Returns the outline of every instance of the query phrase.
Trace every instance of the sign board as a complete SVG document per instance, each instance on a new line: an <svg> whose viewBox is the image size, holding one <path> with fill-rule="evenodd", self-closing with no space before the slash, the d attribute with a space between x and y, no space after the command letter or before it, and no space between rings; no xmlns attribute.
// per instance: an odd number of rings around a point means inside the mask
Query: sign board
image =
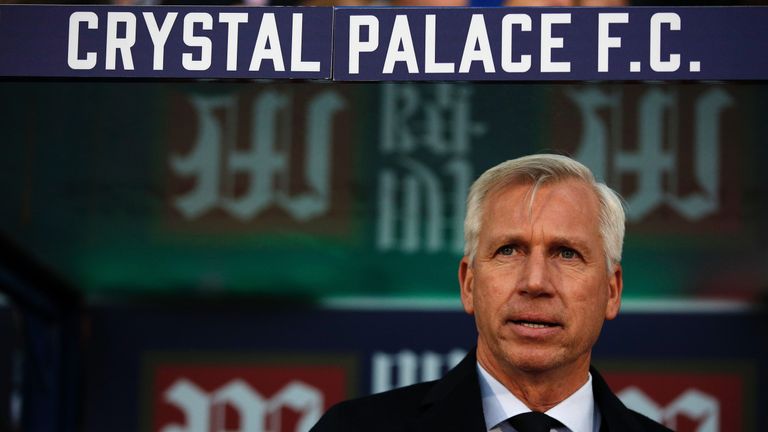
<svg viewBox="0 0 768 432"><path fill-rule="evenodd" d="M275 78L353 80L502 80L506 81L607 80L755 80L768 78L768 36L762 30L768 18L768 7L655 8L335 8L285 7L240 8L210 7L0 6L0 77L28 77L247 79Z"/></svg>
<svg viewBox="0 0 768 432"><path fill-rule="evenodd" d="M768 62L763 54L768 48L768 39L760 30L768 16L768 9L760 8L492 8L368 9L349 8L335 10L334 80L660 80L761 79L768 75Z"/></svg>
<svg viewBox="0 0 768 432"><path fill-rule="evenodd" d="M259 8L164 7L0 6L0 76L111 78L238 78L263 79L267 78L330 79L332 9L287 7Z"/></svg>

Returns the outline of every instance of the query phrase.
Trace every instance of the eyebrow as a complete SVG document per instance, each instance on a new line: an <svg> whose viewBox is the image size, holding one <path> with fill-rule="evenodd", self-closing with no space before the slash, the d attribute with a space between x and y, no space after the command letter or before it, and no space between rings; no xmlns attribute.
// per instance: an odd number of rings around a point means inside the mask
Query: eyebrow
<svg viewBox="0 0 768 432"><path fill-rule="evenodd" d="M586 251L590 250L587 242L577 238L571 238L559 236L551 239L550 243L554 244L567 246L572 247L579 250Z"/></svg>
<svg viewBox="0 0 768 432"><path fill-rule="evenodd" d="M551 245L565 246L573 248L577 250L586 252L591 250L588 242L578 238L560 236L556 236L548 239L548 244ZM501 235L491 238L490 245L494 249L502 245L513 244L527 245L530 242L522 236L514 234L509 235Z"/></svg>
<svg viewBox="0 0 768 432"><path fill-rule="evenodd" d="M508 234L496 236L491 238L489 243L494 247L497 245L512 244L521 244L528 243L521 236L517 235L511 235Z"/></svg>

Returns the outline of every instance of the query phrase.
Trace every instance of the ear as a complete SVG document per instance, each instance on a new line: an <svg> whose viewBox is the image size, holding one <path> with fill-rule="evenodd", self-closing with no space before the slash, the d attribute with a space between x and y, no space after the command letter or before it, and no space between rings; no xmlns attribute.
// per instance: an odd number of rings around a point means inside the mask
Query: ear
<svg viewBox="0 0 768 432"><path fill-rule="evenodd" d="M464 309L469 314L473 316L474 312L473 291L474 273L468 257L464 256L461 261L459 266L458 275L460 286L461 299Z"/></svg>
<svg viewBox="0 0 768 432"><path fill-rule="evenodd" d="M608 299L606 307L605 318L608 320L612 320L617 316L620 309L622 292L623 288L622 269L621 264L616 264L613 269L612 273L609 275L608 286L609 291L608 294Z"/></svg>

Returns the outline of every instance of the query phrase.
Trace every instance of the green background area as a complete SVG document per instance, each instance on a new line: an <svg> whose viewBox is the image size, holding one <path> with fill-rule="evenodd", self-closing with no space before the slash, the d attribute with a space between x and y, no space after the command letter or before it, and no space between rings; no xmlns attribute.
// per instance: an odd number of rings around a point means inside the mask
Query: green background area
<svg viewBox="0 0 768 432"><path fill-rule="evenodd" d="M759 298L768 287L766 205L768 153L762 141L765 91L763 85L681 84L570 84L566 85L452 84L190 83L98 82L5 82L0 85L0 182L4 198L0 207L1 232L87 295L259 295L316 298L345 296L457 298L456 268L461 255L455 246L457 197L467 192L452 177L451 167L462 166L473 179L498 162L525 154L550 150L579 156L588 132L587 122L603 127L606 181L628 198L640 194L642 173L621 172L618 155L638 153L643 149L640 130L656 130L664 141L660 148L674 163L660 175L659 197L644 215L629 223L624 257L625 295L629 298ZM289 155L290 174L272 176L267 189L276 190L286 183L291 197L310 190L306 168L313 139L329 139L326 212L300 221L284 210L274 196L265 209L238 220L216 204L199 217L184 219L174 207L173 199L195 187L195 180L172 170L171 157L186 157L203 134L200 115L190 101L231 98L230 111L218 110L214 116L220 127L220 171L226 173L226 152L253 150L256 136L267 128L276 135L272 148ZM442 197L440 247L429 251L426 233L433 222L426 209L429 193L421 191L415 225L419 232L414 251L403 246L405 185L415 163L435 176ZM382 180L387 171L397 179L394 246L383 247L377 237L381 226ZM696 130L707 130L696 115L714 91L727 95L730 104L715 113L719 128L714 147L704 145ZM671 196L682 199L698 192L716 204L714 209L696 218L686 218L668 204ZM573 96L592 91L614 101L591 111L578 107ZM285 102L271 116L254 114L269 92ZM343 105L332 113L311 110L314 101L331 94ZM249 192L249 173L229 176L236 197ZM702 172L695 163L703 153L715 157L716 170ZM705 190L701 178L717 177L715 192ZM667 102L653 112L654 94ZM386 133L399 151L385 150ZM330 118L327 136L316 136ZM647 173L660 162L650 159Z"/></svg>

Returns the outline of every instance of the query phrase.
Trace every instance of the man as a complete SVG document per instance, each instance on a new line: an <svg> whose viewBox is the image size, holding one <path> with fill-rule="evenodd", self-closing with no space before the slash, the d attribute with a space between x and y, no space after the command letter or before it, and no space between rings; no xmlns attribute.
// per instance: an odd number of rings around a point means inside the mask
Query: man
<svg viewBox="0 0 768 432"><path fill-rule="evenodd" d="M610 188L596 181L589 169L572 159L557 155L535 155L507 161L485 172L470 188L465 221L465 251L458 270L464 310L475 317L478 335L477 348L442 379L339 404L328 411L312 431L388 431L596 432L667 431L668 429L625 407L613 394L598 373L590 368L591 352L605 319L614 319L619 310L622 290L622 269L620 264L625 218L620 198Z"/></svg>

